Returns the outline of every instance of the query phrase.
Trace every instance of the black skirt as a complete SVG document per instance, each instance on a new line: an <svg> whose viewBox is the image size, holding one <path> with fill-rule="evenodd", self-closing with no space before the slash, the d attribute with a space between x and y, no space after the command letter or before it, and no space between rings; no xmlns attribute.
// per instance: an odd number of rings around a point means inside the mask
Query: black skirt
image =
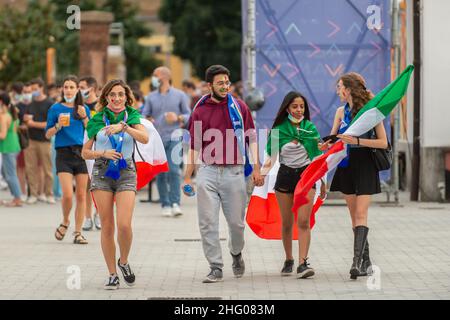
<svg viewBox="0 0 450 320"><path fill-rule="evenodd" d="M350 148L349 155L349 164L347 168L338 167L336 171L331 184L330 191L339 191L347 195L371 195L381 193L379 174L372 158L370 148Z"/></svg>

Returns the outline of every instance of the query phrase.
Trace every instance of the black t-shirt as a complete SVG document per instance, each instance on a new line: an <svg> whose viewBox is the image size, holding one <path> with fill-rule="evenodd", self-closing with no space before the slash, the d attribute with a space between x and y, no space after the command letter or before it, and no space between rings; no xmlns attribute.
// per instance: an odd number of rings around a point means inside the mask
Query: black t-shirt
<svg viewBox="0 0 450 320"><path fill-rule="evenodd" d="M18 117L21 125L22 123L23 125L23 119L24 115L26 112L29 105L21 102L22 103L18 103L16 107L19 109L19 112Z"/></svg>
<svg viewBox="0 0 450 320"><path fill-rule="evenodd" d="M28 106L26 113L27 114L33 115L33 121L38 122L47 122L47 115L48 111L53 104L53 99L47 98L42 101L32 101ZM45 138L45 129L31 128L28 129L30 139L32 140L44 142L49 141L49 140Z"/></svg>
<svg viewBox="0 0 450 320"><path fill-rule="evenodd" d="M94 111L95 109L95 107L97 103L97 101L96 101L92 103L84 103L89 109L90 111Z"/></svg>

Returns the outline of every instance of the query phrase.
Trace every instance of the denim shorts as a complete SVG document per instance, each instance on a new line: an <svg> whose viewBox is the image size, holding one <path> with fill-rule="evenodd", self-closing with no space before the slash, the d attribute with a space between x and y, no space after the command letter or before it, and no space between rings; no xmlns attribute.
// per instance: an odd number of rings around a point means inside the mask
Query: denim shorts
<svg viewBox="0 0 450 320"><path fill-rule="evenodd" d="M105 176L108 166L108 159L96 159L93 168L92 172L91 185L90 191L99 190L108 191L114 193L125 191L132 191L136 192L137 179L136 168L134 163L132 159L127 159L127 168L121 170L119 179L115 180L109 177Z"/></svg>

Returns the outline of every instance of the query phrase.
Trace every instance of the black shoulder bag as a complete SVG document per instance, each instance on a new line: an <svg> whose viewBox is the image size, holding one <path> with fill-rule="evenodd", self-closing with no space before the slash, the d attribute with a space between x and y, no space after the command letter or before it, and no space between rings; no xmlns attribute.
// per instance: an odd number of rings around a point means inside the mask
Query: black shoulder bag
<svg viewBox="0 0 450 320"><path fill-rule="evenodd" d="M379 171L389 170L390 169L392 164L393 158L393 156L392 147L388 139L388 148L386 149L371 148L372 153L371 153L376 169ZM376 134L374 129L374 135L376 139Z"/></svg>

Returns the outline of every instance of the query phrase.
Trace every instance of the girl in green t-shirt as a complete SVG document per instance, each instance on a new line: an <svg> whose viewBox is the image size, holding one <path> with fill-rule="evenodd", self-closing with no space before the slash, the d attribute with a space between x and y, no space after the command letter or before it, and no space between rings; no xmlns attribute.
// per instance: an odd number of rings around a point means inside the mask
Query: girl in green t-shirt
<svg viewBox="0 0 450 320"><path fill-rule="evenodd" d="M12 201L2 201L1 204L10 207L18 207L22 206L20 185L19 182L16 169L17 165L17 156L20 151L21 150L17 131L18 125L18 117L16 108L10 104L10 96L6 93L0 93L0 153L2 157L2 162L1 171L4 178L7 183L11 193L14 198Z"/></svg>

